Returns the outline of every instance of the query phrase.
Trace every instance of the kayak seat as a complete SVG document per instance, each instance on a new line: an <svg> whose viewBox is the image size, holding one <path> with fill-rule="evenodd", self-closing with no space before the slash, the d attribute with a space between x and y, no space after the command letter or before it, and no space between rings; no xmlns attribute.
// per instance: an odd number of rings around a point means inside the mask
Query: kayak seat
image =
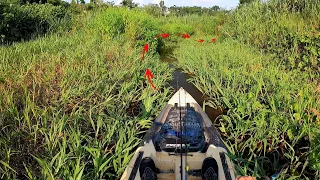
<svg viewBox="0 0 320 180"><path fill-rule="evenodd" d="M201 152L205 148L206 142L202 126L202 122L201 115L192 107L179 107L175 106L170 109L164 123L160 129L155 135L153 139L154 144L156 151L175 152L187 151L190 152ZM182 133L181 130L181 124L182 126ZM182 142L182 148L180 147Z"/></svg>

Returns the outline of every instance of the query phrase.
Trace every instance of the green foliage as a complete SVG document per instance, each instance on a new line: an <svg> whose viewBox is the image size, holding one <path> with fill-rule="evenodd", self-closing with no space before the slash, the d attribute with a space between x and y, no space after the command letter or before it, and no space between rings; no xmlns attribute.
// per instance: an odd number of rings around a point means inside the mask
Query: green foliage
<svg viewBox="0 0 320 180"><path fill-rule="evenodd" d="M205 104L210 107L226 109L227 113L220 116L215 121L220 129L231 153L238 172L242 175L255 174L259 179L280 172L284 180L296 176L303 178L317 179L315 176L316 172L312 168L318 168L319 150L319 113L314 109L319 109L320 105L318 101L319 91L315 91L317 83L309 80L308 75L297 70L285 71L283 66L274 61L271 56L261 53L251 46L229 39L220 43L195 46L193 41L183 41L176 52L180 67L188 74L193 74L190 81L208 97Z"/></svg>
<svg viewBox="0 0 320 180"><path fill-rule="evenodd" d="M201 15L202 13L202 8L200 6L186 7L181 7L173 6L169 8L170 14L178 16L181 16L193 14Z"/></svg>
<svg viewBox="0 0 320 180"><path fill-rule="evenodd" d="M1 44L5 44L23 40L28 40L36 36L44 34L48 32L52 32L57 30L61 27L65 30L67 26L71 24L71 16L64 7L58 6L54 6L50 4L33 4L21 5L17 3L13 4L5 1L0 1L0 19L2 19L0 23L0 36Z"/></svg>
<svg viewBox="0 0 320 180"><path fill-rule="evenodd" d="M100 30L100 32L104 35L105 35L110 39L114 38L125 32L125 24L124 19L122 14L115 9L111 9L113 10L106 11L102 13L95 17L94 24L94 25L92 28Z"/></svg>
<svg viewBox="0 0 320 180"><path fill-rule="evenodd" d="M320 50L319 52L320 46L320 33L314 32L314 34L309 34L301 35L284 30L276 34L282 38L280 39L269 40L266 49L267 51L276 54L280 58L284 58L285 62L287 67L295 69L300 69L300 70L309 72L309 75L314 78L318 76L320 68L319 69ZM287 55L284 57L283 54Z"/></svg>
<svg viewBox="0 0 320 180"><path fill-rule="evenodd" d="M164 27L161 29L165 32L169 28L172 33L183 33L187 32L191 34L205 35L212 34L217 34L216 29L219 25L221 22L225 21L226 16L225 12L221 11L220 11L215 14L215 16L204 15L198 16L200 15L189 15L181 17L176 17L174 16L168 17L164 19L163 20Z"/></svg>
<svg viewBox="0 0 320 180"><path fill-rule="evenodd" d="M34 179L117 179L124 170L140 140L144 129L149 127L152 120L162 108L170 96L170 90L164 87L171 76L172 69L166 64L159 64L157 52L166 41L174 41L179 43L175 55L179 61L177 65L189 74L194 74L190 81L207 96L205 106L225 109L227 113L219 116L216 122L228 147L239 174L252 174L260 178L280 172L279 179L320 179L314 175L319 173L320 114L318 77L320 49L319 28L320 6L318 0L274 0L262 3L258 2L244 3L234 11L224 11L217 7L208 8L190 7L171 7L171 13L166 17L159 16L162 10L157 6L147 6L142 8L105 8L113 5L95 3L79 4L75 1L62 7L49 4L28 4L21 6L19 0L2 0L0 4L0 31L2 43L7 43L23 40L61 28L65 31L70 30L70 11L78 16L77 23L66 35L53 34L28 42L0 48L0 179L14 179L24 176ZM155 76L154 83L161 90L156 92L142 81L145 68L150 68ZM216 43L197 45L194 40L201 38L208 41L215 37L217 33L221 34ZM145 61L141 64L141 49L146 42L151 45ZM176 34L189 33L192 37L179 42ZM155 36L165 32L171 34L168 40L156 39ZM128 7L136 7L126 2Z"/></svg>
<svg viewBox="0 0 320 180"><path fill-rule="evenodd" d="M311 132L313 132L310 137L312 139L311 144L312 149L310 157L312 165L312 168L319 171L320 169L320 164L319 160L320 156L320 145L319 147L320 141L320 134L319 130L317 126L313 127L310 128ZM319 119L319 115L318 113L318 117ZM316 111L315 113L317 113Z"/></svg>
<svg viewBox="0 0 320 180"><path fill-rule="evenodd" d="M159 3L159 5L161 9L161 15L164 15L166 10L166 7L164 5L164 0L161 0Z"/></svg>
<svg viewBox="0 0 320 180"><path fill-rule="evenodd" d="M248 4L253 2L254 1L256 0L240 0L239 3L242 4Z"/></svg>
<svg viewBox="0 0 320 180"><path fill-rule="evenodd" d="M319 70L318 66L320 57L318 52L319 46L319 37L320 5L319 1L309 0L305 1L283 0L276 0L264 3L255 2L237 9L229 18L229 23L224 27L224 31L229 35L239 40L259 48L268 53L272 53L279 60L286 65L286 69L298 69L309 72L309 75L314 78L319 76Z"/></svg>
<svg viewBox="0 0 320 180"><path fill-rule="evenodd" d="M143 8L143 10L147 12L148 14L154 16L154 17L158 17L160 16L162 12L161 13L161 8L156 4L148 4L150 5L145 5Z"/></svg>
<svg viewBox="0 0 320 180"><path fill-rule="evenodd" d="M30 4L35 3L42 4L49 3L56 6L64 4L63 3L63 1L61 0L20 0L21 3L26 4Z"/></svg>
<svg viewBox="0 0 320 180"><path fill-rule="evenodd" d="M134 8L138 6L138 4L133 2L133 0L122 0L122 2L120 4L124 6L131 8L130 9Z"/></svg>
<svg viewBox="0 0 320 180"><path fill-rule="evenodd" d="M190 81L207 96L206 105L215 108L221 108L229 111L216 119L217 125L220 129L231 153L232 158L236 166L238 173L243 175L251 174L263 179L267 176L280 172L279 179L318 179L319 170L319 121L320 117L319 86L317 80L319 76L319 19L320 2L316 1L300 1L280 0L261 3L257 1L243 5L230 14L226 19L222 18L222 26L218 29L222 35L215 45L194 46L193 41L183 41L176 53L181 68L187 73L193 75ZM212 37L196 36L206 40ZM189 25L196 21L190 21Z"/></svg>
<svg viewBox="0 0 320 180"><path fill-rule="evenodd" d="M218 6L214 6L209 8L197 6L190 7L188 6L181 7L177 6L174 5L169 8L170 14L168 15L173 16L177 16L194 15L214 15L216 12L221 10L222 9Z"/></svg>
<svg viewBox="0 0 320 180"><path fill-rule="evenodd" d="M110 39L116 39L120 37L124 37L126 39L135 43L137 47L141 47L148 42L150 45L150 54L154 54L160 46L159 39L153 38L160 33L160 25L158 21L153 18L148 14L146 12L142 12L138 10L119 9L115 8L111 8L107 10L109 11L105 11L96 16L92 28L100 30L101 36L105 36Z"/></svg>
<svg viewBox="0 0 320 180"><path fill-rule="evenodd" d="M191 26L186 24L172 23L167 23L169 24L165 24L162 29L163 29L163 31L170 34L171 35L170 40L174 41L178 41L177 40L182 38L178 36L176 36L181 34L188 33L189 35L193 35L195 32L195 28Z"/></svg>
<svg viewBox="0 0 320 180"><path fill-rule="evenodd" d="M153 119L163 108L171 94L170 89L165 87L166 83L171 77L172 69L166 64L160 64L157 56L147 55L143 64L141 60L141 49L134 47L137 42L124 38L124 34L111 40L101 34L101 30L93 27L92 18L96 17L100 20L107 12L91 12L71 31L62 36L57 34L39 38L29 42L13 44L12 46L0 48L0 153L0 179L17 179L24 176L34 179L119 179L124 170L132 157L132 153L140 142L145 129L149 127ZM152 81L160 91L154 91L150 85L144 82L143 76L146 68L150 68L155 77ZM119 10L126 26L131 15L127 10ZM138 15L131 18L151 29L152 25L147 19L137 20Z"/></svg>
<svg viewBox="0 0 320 180"><path fill-rule="evenodd" d="M62 5L62 1L60 0L47 0L47 3L49 3L56 6Z"/></svg>

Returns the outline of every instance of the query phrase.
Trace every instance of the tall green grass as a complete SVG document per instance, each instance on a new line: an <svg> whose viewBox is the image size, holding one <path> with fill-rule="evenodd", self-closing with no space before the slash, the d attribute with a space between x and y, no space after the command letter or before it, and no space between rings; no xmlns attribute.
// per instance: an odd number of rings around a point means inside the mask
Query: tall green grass
<svg viewBox="0 0 320 180"><path fill-rule="evenodd" d="M319 149L319 118L318 110L320 106L318 101L319 95L318 85L316 81L310 81L308 73L303 73L298 70L286 71L284 66L272 60L272 56L261 53L253 47L231 39L220 40L217 44L196 44L193 39L181 43L175 54L178 59L178 66L187 73L192 75L190 81L207 96L206 105L215 108L221 108L227 110L227 114L222 115L216 119L215 123L219 128L230 152L239 174L246 175L250 174L256 177L261 178L280 172L279 179L286 179L290 178L297 179L318 179L318 170ZM205 37L208 41L211 36Z"/></svg>
<svg viewBox="0 0 320 180"><path fill-rule="evenodd" d="M251 47L233 40L226 40L217 44L206 44L196 46L192 40L184 42L176 52L180 67L187 73L192 74L191 82L208 97L206 105L215 108L227 109L228 113L219 117L215 122L219 127L231 153L234 161L240 174L252 174L260 178L281 171L281 176L285 179L289 177L305 178L315 177L314 171L311 166L317 169L319 155L312 156L312 153L317 151L317 145L319 141L315 135L319 133L319 124L316 109L320 108L318 100L319 93L316 89L318 83L309 81L307 73L301 73L297 70L285 71L283 66L273 62L270 57L260 53Z"/></svg>
<svg viewBox="0 0 320 180"><path fill-rule="evenodd" d="M187 73L192 75L190 81L208 97L206 105L215 108L221 108L227 110L227 114L223 114L215 120L231 153L231 157L236 165L239 174L249 174L262 179L278 172L278 179L319 179L319 145L320 140L319 131L319 86L318 82L319 46L319 2L314 0L303 1L285 0L274 0L266 2L256 2L241 6L233 11L226 17L225 22L219 29L220 36L215 44L200 44L193 41L200 38L210 41L214 36L197 36L190 40L181 42L175 54L178 60L178 66Z"/></svg>
<svg viewBox="0 0 320 180"><path fill-rule="evenodd" d="M171 78L172 69L166 64L159 63L158 51L168 40L154 39L156 35L165 32L170 34L169 43L178 42L179 48L174 52L178 60L177 66L192 75L190 81L207 96L206 106L227 109L227 114L220 115L215 121L228 147L239 174L249 174L261 178L280 172L279 179L319 179L319 145L320 140L319 121L319 85L317 81L319 34L319 3L314 0L302 1L281 0L245 5L227 14L219 13L214 16L206 16L164 17L157 19L140 10L128 10L119 8L97 9L87 14L81 14L74 20L76 25L68 32L43 37L33 41L0 48L0 179L117 179L126 167L145 130L160 111L172 93L165 85ZM146 68L151 69L156 78L152 80L160 90L155 92L144 80L143 76ZM144 62L141 61L142 44L150 43L150 50ZM220 33L216 43L202 44L193 41L201 38L209 41ZM188 32L193 38L180 40L175 35ZM218 32L215 28L225 22Z"/></svg>
<svg viewBox="0 0 320 180"><path fill-rule="evenodd" d="M62 6L55 6L49 3L43 4L35 4L37 3L29 4L24 4L19 0L2 0L0 3L0 20L0 45L4 45L11 44L15 42L26 41L33 39L48 33L58 32L63 31L67 31L71 28L72 22L72 15L69 10Z"/></svg>
<svg viewBox="0 0 320 180"><path fill-rule="evenodd" d="M163 31L169 33L173 35L175 35L179 33L188 33L191 35L196 35L200 36L207 35L214 35L216 32L216 27L217 27L227 18L227 14L223 11L215 13L215 16L204 15L198 16L200 15L188 15L180 17L171 16L169 17L163 17L161 20L163 25L162 28Z"/></svg>
<svg viewBox="0 0 320 180"><path fill-rule="evenodd" d="M92 23L101 20L105 14L101 12L90 14L84 19L70 32L63 35L52 35L25 43L19 43L9 47L0 47L0 169L0 179L117 179L123 172L140 140L142 134L165 104L171 94L170 90L164 86L170 78L172 70L165 64L160 64L157 56L147 55L145 61L141 62L141 50L134 40L128 40L120 35L114 39L109 38L107 32L102 32ZM146 68L150 68L155 76L154 83L160 90L155 92L144 80L144 75ZM107 27L102 21L99 25ZM138 39L144 41L148 40Z"/></svg>
<svg viewBox="0 0 320 180"><path fill-rule="evenodd" d="M272 0L264 3L256 2L242 6L234 11L227 19L227 24L223 27L226 34L242 42L247 43L275 56L279 62L285 65L287 70L294 69L299 69L308 72L310 77L315 78L319 78L319 62L320 54L319 50L320 38L320 31L319 27L320 17L320 5L319 1L315 0L295 1L297 0Z"/></svg>

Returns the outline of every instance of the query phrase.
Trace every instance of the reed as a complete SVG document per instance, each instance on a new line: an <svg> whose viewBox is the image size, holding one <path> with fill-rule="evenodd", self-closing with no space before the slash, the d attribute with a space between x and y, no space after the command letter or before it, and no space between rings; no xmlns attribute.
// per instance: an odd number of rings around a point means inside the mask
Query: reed
<svg viewBox="0 0 320 180"><path fill-rule="evenodd" d="M308 73L297 70L286 71L282 64L278 63L269 55L260 52L251 46L231 39L220 40L215 44L195 44L194 39L182 43L175 53L178 60L177 64L186 73L194 75L189 80L208 97L204 105L215 108L222 108L227 110L227 114L222 114L215 121L231 153L230 155L236 165L239 174L245 175L249 174L259 178L279 172L282 179L294 178L315 178L317 170L318 148L318 131L319 124L317 110L320 106L318 101L319 95L317 90L318 83L309 79ZM208 41L211 37L204 38Z"/></svg>
<svg viewBox="0 0 320 180"><path fill-rule="evenodd" d="M167 64L159 64L159 56L147 55L145 61L141 62L141 50L133 40L126 40L123 35L112 39L102 35L98 28L92 28L92 19L100 20L101 13L91 13L70 32L43 37L33 41L22 43L17 43L9 47L0 47L0 138L0 179L117 179L121 175L132 156L133 152L141 140L141 136L150 125L153 119L161 110L172 93L169 88L165 87L167 81L171 79L171 71ZM146 68L150 68L155 76L154 83L160 90L155 92L144 80L144 75Z"/></svg>
<svg viewBox="0 0 320 180"><path fill-rule="evenodd" d="M255 2L251 4L241 6L233 11L226 17L225 22L219 29L221 36L216 43L195 44L194 40L201 39L208 41L215 36L197 36L190 40L182 42L175 52L178 61L177 65L187 73L192 75L190 81L207 96L206 105L215 108L222 108L227 110L227 114L222 114L215 121L231 153L230 155L236 165L239 174L245 175L249 174L259 178L279 173L278 179L319 179L319 173L319 102L318 65L319 53L315 50L319 45L319 30L318 26L319 18L319 2L311 0L306 1L275 0L266 2Z"/></svg>

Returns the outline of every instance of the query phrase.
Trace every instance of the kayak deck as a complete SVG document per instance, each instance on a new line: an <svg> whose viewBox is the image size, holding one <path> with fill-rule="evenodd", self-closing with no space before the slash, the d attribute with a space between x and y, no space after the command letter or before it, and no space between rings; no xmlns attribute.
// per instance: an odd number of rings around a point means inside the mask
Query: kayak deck
<svg viewBox="0 0 320 180"><path fill-rule="evenodd" d="M162 178L167 179L181 179L180 169L181 165L181 159L180 154L172 154L165 152L156 152L152 141L144 146L138 148L137 152L139 151L141 159L137 153L133 157L136 161L131 161L128 166L126 171L123 175L121 179L126 179L139 180L140 176L138 168L140 168L134 164L140 164L142 157L149 157L154 160L156 166L158 170L157 175L158 179ZM188 173L188 179L192 178L195 179L201 179L201 174L196 172L201 172L203 160L209 157L213 157L217 162L219 167L218 171L219 179L234 180L235 178L233 171L233 167L230 161L225 154L226 150L220 147L216 147L210 144L206 153L197 152L187 153L183 153L182 163L182 167L184 176ZM188 170L186 172L186 165L188 166ZM132 178L129 176L132 175Z"/></svg>
<svg viewBox="0 0 320 180"><path fill-rule="evenodd" d="M172 107L169 111L165 122L158 133L156 133L153 139L154 144L157 151L175 152L177 153L181 152L181 144L183 151L192 152L203 151L205 147L205 138L202 126L201 116L195 111L193 107L187 106L189 107L178 107L176 102L175 107ZM179 121L181 117L182 121Z"/></svg>
<svg viewBox="0 0 320 180"><path fill-rule="evenodd" d="M167 105L154 122L146 134L143 143L137 150L124 173L121 179L139 180L140 179L139 167L142 159L147 157L152 159L156 167L157 179L181 179L181 170L182 168L183 179L201 179L201 171L204 160L208 158L213 158L217 161L218 169L218 180L235 180L234 168L228 157L226 156L227 150L222 141L220 135L214 126L211 121L191 95L182 88L170 99Z"/></svg>

